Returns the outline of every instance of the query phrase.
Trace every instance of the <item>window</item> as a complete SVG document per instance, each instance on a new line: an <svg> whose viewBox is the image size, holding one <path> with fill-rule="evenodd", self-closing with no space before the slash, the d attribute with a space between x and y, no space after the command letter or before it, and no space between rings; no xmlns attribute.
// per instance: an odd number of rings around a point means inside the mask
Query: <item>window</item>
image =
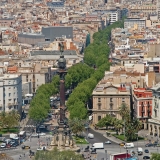
<svg viewBox="0 0 160 160"><path fill-rule="evenodd" d="M10 101L11 101L11 99L7 100Z"/></svg>
<svg viewBox="0 0 160 160"><path fill-rule="evenodd" d="M122 98L122 102L124 103L125 102L125 98Z"/></svg>
<svg viewBox="0 0 160 160"><path fill-rule="evenodd" d="M98 102L101 102L101 98L98 98Z"/></svg>
<svg viewBox="0 0 160 160"><path fill-rule="evenodd" d="M110 104L110 110L114 109L113 108L113 104Z"/></svg>
<svg viewBox="0 0 160 160"><path fill-rule="evenodd" d="M157 117L157 110L155 110L155 117Z"/></svg>
<svg viewBox="0 0 160 160"><path fill-rule="evenodd" d="M98 110L101 110L101 104L98 104Z"/></svg>
<svg viewBox="0 0 160 160"><path fill-rule="evenodd" d="M113 102L113 98L110 98L110 102Z"/></svg>
<svg viewBox="0 0 160 160"><path fill-rule="evenodd" d="M9 93L9 98L11 95L11 93Z"/></svg>
<svg viewBox="0 0 160 160"><path fill-rule="evenodd" d="M98 121L101 120L101 116L98 116Z"/></svg>
<svg viewBox="0 0 160 160"><path fill-rule="evenodd" d="M8 84L12 83L10 82L12 81L8 81Z"/></svg>

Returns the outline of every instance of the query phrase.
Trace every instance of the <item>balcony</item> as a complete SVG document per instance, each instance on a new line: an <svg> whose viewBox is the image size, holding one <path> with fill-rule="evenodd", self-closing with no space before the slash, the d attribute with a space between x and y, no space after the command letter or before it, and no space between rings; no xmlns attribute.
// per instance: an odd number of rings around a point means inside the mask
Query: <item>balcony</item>
<svg viewBox="0 0 160 160"><path fill-rule="evenodd" d="M8 103L8 107L12 106L12 103Z"/></svg>
<svg viewBox="0 0 160 160"><path fill-rule="evenodd" d="M18 102L14 102L13 105L18 105Z"/></svg>
<svg viewBox="0 0 160 160"><path fill-rule="evenodd" d="M149 113L152 111L149 109L146 111Z"/></svg>

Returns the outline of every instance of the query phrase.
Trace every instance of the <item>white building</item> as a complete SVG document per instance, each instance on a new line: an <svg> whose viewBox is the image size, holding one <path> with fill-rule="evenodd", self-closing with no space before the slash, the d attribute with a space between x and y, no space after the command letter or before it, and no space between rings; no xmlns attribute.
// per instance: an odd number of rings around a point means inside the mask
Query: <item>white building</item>
<svg viewBox="0 0 160 160"><path fill-rule="evenodd" d="M22 103L22 79L20 74L3 74L5 75L0 75L0 112L4 111L7 112L11 111L12 110L16 110L20 112L18 113L21 113Z"/></svg>
<svg viewBox="0 0 160 160"><path fill-rule="evenodd" d="M152 102L152 119L149 119L149 134L151 135L160 137L160 83L158 83L155 87L151 88L152 90L153 95Z"/></svg>
<svg viewBox="0 0 160 160"><path fill-rule="evenodd" d="M119 9L111 9L109 15L109 20L110 24L114 24L113 23L120 20L121 18L121 10Z"/></svg>
<svg viewBox="0 0 160 160"><path fill-rule="evenodd" d="M158 19L160 19L160 0L157 0L157 11Z"/></svg>

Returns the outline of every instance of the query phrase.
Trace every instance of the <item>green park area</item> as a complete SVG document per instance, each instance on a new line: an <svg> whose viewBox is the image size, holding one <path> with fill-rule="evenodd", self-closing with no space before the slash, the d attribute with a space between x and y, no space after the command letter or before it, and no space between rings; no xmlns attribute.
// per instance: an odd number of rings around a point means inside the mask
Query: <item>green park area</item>
<svg viewBox="0 0 160 160"><path fill-rule="evenodd" d="M16 133L20 130L17 128L8 128L10 129L6 128L4 128L0 130L0 135L8 133Z"/></svg>
<svg viewBox="0 0 160 160"><path fill-rule="evenodd" d="M117 135L115 134L111 135L123 141L126 141L126 139L125 135L123 134ZM145 139L142 137L138 137L138 141L143 140ZM137 137L134 138L136 139L132 139L132 142L137 141ZM127 142L131 142L129 141L127 141Z"/></svg>
<svg viewBox="0 0 160 160"><path fill-rule="evenodd" d="M73 135L73 139L74 139L76 144L88 144L88 143L84 137L74 136Z"/></svg>

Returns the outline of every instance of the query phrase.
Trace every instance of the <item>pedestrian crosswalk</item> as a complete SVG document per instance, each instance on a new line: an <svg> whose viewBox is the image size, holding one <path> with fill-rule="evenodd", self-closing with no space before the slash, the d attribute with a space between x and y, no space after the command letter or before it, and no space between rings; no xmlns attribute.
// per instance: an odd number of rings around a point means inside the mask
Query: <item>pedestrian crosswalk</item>
<svg viewBox="0 0 160 160"><path fill-rule="evenodd" d="M37 126L33 125L26 125L25 128L35 128Z"/></svg>

